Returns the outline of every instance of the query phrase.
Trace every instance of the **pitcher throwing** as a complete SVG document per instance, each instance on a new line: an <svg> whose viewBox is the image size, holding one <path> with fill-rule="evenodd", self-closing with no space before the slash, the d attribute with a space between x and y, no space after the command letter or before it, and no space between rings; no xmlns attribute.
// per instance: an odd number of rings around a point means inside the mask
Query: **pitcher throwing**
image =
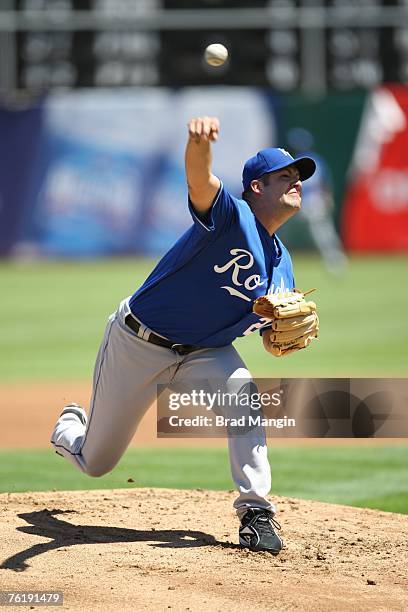
<svg viewBox="0 0 408 612"><path fill-rule="evenodd" d="M219 120L214 117L199 117L189 121L185 163L192 225L161 260L140 288L130 297L123 300L115 313L110 316L95 364L91 405L88 415L82 407L74 404L65 407L52 433L51 443L57 452L89 476L100 476L112 470L127 448L145 412L155 400L158 384L187 383L201 379L223 381L226 392L239 393L252 376L232 344L237 337L260 331L264 348L273 355L286 353L278 350L279 336L272 328L271 319L252 312L254 301L261 296L293 289L294 279L290 255L276 234L278 228L301 209L301 182L307 179L315 172L315 162L309 157L293 158L287 151L277 148L263 149L244 164L242 200L232 196L212 170L212 144L219 137ZM265 550L277 555L283 546L274 517L276 509L267 498L272 485L264 429L259 426L240 436L228 436L231 471L238 493L234 506L240 520L239 539L241 545L257 551Z"/></svg>

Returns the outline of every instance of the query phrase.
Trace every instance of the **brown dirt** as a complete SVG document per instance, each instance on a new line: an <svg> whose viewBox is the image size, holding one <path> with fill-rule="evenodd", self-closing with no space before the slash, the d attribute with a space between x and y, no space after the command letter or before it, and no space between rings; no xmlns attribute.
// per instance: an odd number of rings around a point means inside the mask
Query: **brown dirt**
<svg viewBox="0 0 408 612"><path fill-rule="evenodd" d="M231 506L235 493L222 492L134 489L110 491L0 494L0 519L2 526L0 590L63 590L65 610L204 610L251 610L384 611L408 609L408 553L405 535L408 531L408 516L285 498L277 499L286 547L278 557L241 550L237 546L237 522Z"/></svg>
<svg viewBox="0 0 408 612"><path fill-rule="evenodd" d="M0 448L44 448L49 447L50 435L55 422L64 406L68 403L73 401L87 408L89 405L91 389L90 383L74 381L54 382L12 383L0 385L0 407L2 418L2 426L0 430ZM196 446L197 441L189 439L157 439L156 432L156 410L153 406L141 421L137 432L132 442L132 446L156 446L160 447L183 446ZM207 439L202 442L207 446L225 446L225 440L215 439Z"/></svg>
<svg viewBox="0 0 408 612"><path fill-rule="evenodd" d="M0 560L0 590L60 590L64 592L64 610L188 610L201 612L204 607L209 610L321 610L386 611L408 609L407 548L408 516L276 497L286 548L278 557L240 550L237 546L237 520L231 507L236 493L142 489L112 491L0 494L0 522L2 529ZM51 429L63 405L72 400L88 406L90 389L88 383L52 383L10 384L0 386L2 425L0 429L0 448L47 448ZM225 445L225 440L157 440L156 435L156 413L152 408L143 420L133 442L137 445L173 446ZM272 444L333 444L332 440L275 440ZM336 440L336 444L393 442L389 440Z"/></svg>
<svg viewBox="0 0 408 612"><path fill-rule="evenodd" d="M45 448L49 447L50 434L57 418L65 404L74 401L88 408L91 389L89 382L66 381L60 382L5 383L0 385L0 409L1 413L0 444L0 449L13 448ZM225 439L199 439L177 438L156 439L156 409L152 406L142 420L134 438L132 442L133 446L177 447L218 446L225 446ZM273 440L273 445L296 445L303 444L318 445L363 444L368 445L377 444L408 443L408 439L335 439L281 439Z"/></svg>

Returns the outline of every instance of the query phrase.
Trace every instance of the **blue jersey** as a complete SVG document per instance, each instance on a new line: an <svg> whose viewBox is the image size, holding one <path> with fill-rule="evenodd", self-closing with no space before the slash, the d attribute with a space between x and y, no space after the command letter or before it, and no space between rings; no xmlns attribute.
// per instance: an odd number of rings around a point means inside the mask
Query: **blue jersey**
<svg viewBox="0 0 408 612"><path fill-rule="evenodd" d="M204 347L218 347L228 345L239 336L245 336L268 325L270 321L251 312L255 297L294 287L292 263L288 252L276 235L270 236L264 226L257 220L247 202L233 197L222 184L211 209L204 219L198 216L190 202L189 206L194 223L160 261L141 287L130 299L130 307L133 314L152 330L177 343L198 345Z"/></svg>

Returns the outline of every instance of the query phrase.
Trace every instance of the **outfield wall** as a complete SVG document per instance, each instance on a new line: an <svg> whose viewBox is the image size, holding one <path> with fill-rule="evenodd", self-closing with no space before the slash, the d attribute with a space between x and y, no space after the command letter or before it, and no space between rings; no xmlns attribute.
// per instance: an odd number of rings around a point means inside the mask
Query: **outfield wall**
<svg viewBox="0 0 408 612"><path fill-rule="evenodd" d="M50 94L32 105L17 109L0 108L0 254L21 256L82 257L133 253L156 256L164 252L191 223L186 204L186 189L183 162L187 120L192 116L211 114L219 116L222 128L219 141L214 148L214 170L236 196L241 194L240 176L243 162L257 150L267 146L291 147L291 129L297 127L305 128L313 138L313 149L327 165L330 183L334 196L332 215L350 250L408 250L408 162L406 157L408 104L407 87L384 88L372 93L334 93L321 97L294 94L278 95L271 91L240 87L209 87L174 90L162 88L141 88L125 90L84 90ZM282 236L290 247L310 248L312 244L305 219L296 218L284 228ZM387 170L379 179L381 197L376 199L364 185L382 169L383 159ZM387 225L388 240L385 248L380 228ZM366 218L372 220L367 241ZM366 153L376 152L376 164Z"/></svg>

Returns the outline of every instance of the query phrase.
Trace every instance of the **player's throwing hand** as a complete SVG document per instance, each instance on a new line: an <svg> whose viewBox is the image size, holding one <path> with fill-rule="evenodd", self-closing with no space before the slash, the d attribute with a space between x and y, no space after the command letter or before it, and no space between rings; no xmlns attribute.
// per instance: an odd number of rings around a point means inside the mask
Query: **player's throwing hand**
<svg viewBox="0 0 408 612"><path fill-rule="evenodd" d="M191 119L188 124L189 135L190 139L195 141L197 144L203 141L215 141L218 139L219 127L219 120L215 117L211 117L205 116Z"/></svg>

